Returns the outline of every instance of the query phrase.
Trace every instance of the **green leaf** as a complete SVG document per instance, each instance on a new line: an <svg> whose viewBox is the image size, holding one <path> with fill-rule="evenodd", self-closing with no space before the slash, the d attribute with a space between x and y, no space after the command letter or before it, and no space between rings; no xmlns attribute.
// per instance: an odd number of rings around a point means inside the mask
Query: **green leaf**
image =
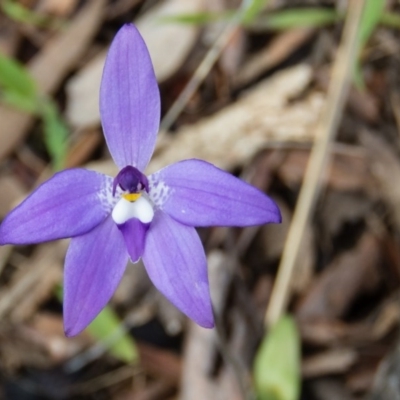
<svg viewBox="0 0 400 400"><path fill-rule="evenodd" d="M257 395L260 400L298 400L300 393L300 342L299 335L294 320L288 316L284 316L271 328L269 332L264 338L259 348L255 358L254 369L254 379Z"/></svg>
<svg viewBox="0 0 400 400"><path fill-rule="evenodd" d="M24 67L17 61L0 53L0 100L8 105L28 113L37 113L38 97L35 82Z"/></svg>
<svg viewBox="0 0 400 400"><path fill-rule="evenodd" d="M363 48L376 28L381 18L385 8L386 0L366 0L360 24L359 35L359 48Z"/></svg>
<svg viewBox="0 0 400 400"><path fill-rule="evenodd" d="M242 22L245 24L251 23L250 22L259 15L268 4L270 0L248 0L246 5L245 3L245 9L242 18Z"/></svg>
<svg viewBox="0 0 400 400"><path fill-rule="evenodd" d="M400 29L400 14L391 12L383 12L381 15L380 21L379 21L382 25L393 28L398 29Z"/></svg>
<svg viewBox="0 0 400 400"><path fill-rule="evenodd" d="M36 97L36 86L35 82L24 67L20 63L5 55L0 53L0 87L9 91L15 92L19 94L28 98L32 98Z"/></svg>
<svg viewBox="0 0 400 400"><path fill-rule="evenodd" d="M254 23L258 28L262 27L266 29L277 30L285 30L300 27L318 27L333 24L339 21L342 17L332 9L322 8L300 8L298 9L295 8L281 11L270 14L263 19L259 19Z"/></svg>
<svg viewBox="0 0 400 400"><path fill-rule="evenodd" d="M8 89L4 89L0 94L0 100L7 105L27 113L32 114L37 114L37 102L36 98L31 98L20 94L20 93Z"/></svg>
<svg viewBox="0 0 400 400"><path fill-rule="evenodd" d="M109 350L112 355L123 362L135 364L139 361L139 357L137 348L132 338L121 330L121 323L118 317L110 307L106 306L87 328L88 332L94 337L101 342L106 343L113 339L114 335L118 336L117 340L111 344Z"/></svg>
<svg viewBox="0 0 400 400"><path fill-rule="evenodd" d="M49 100L47 100L41 110L41 116L43 120L44 136L45 144L48 152L52 159L53 166L55 170L59 170L63 168L65 161L67 150L67 145L68 129L62 119L55 104Z"/></svg>
<svg viewBox="0 0 400 400"><path fill-rule="evenodd" d="M62 168L64 164L67 148L67 142L68 130L61 117L55 104L50 100L41 98L37 91L36 84L25 68L16 61L0 53L0 100L6 104L23 111L42 117L45 136L45 143L48 151L52 159L55 169L58 170Z"/></svg>
<svg viewBox="0 0 400 400"><path fill-rule="evenodd" d="M205 13L200 13L180 14L167 16L161 18L161 22L185 24L190 25L201 25L217 21L232 16L232 13L211 13L203 12Z"/></svg>
<svg viewBox="0 0 400 400"><path fill-rule="evenodd" d="M358 51L360 52L363 48L376 28L378 24L381 19L386 4L386 0L366 0L360 24L358 36ZM361 90L363 90L365 86L362 74L362 70L359 57L353 69L353 80L356 86Z"/></svg>
<svg viewBox="0 0 400 400"><path fill-rule="evenodd" d="M86 329L89 333L91 335L100 342L104 343L108 348L110 353L117 359L124 362L135 364L139 362L139 357L137 348L135 343L131 336L121 330L121 322L118 316L108 304L98 315ZM63 297L63 286L57 286L55 290L56 296L61 302ZM118 334L118 339L108 347L107 343L111 341L110 339L114 339L116 334Z"/></svg>
<svg viewBox="0 0 400 400"><path fill-rule="evenodd" d="M173 15L162 18L162 21L168 22L172 22L184 24L195 24L200 25L213 22L220 20L227 19L238 16L238 12L232 11L226 11L228 12L214 13L206 13L208 12L201 13L183 14ZM245 24L250 23L262 10L267 4L271 0L247 0L245 2L243 10L239 10L240 20Z"/></svg>
<svg viewBox="0 0 400 400"><path fill-rule="evenodd" d="M3 0L1 3L1 9L9 18L19 22L40 27L52 27L57 28L62 26L62 22L60 20L39 14L32 11L20 4L12 0Z"/></svg>

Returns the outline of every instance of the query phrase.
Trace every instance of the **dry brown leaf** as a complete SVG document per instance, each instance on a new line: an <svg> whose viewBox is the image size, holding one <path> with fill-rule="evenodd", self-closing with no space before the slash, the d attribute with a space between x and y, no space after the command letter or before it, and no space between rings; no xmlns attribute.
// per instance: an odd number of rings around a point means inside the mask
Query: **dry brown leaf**
<svg viewBox="0 0 400 400"><path fill-rule="evenodd" d="M0 193L2 194L0 197L0 218L4 218L4 217L10 210L13 205L21 198L26 194L26 189L19 181L16 176L9 175L0 176Z"/></svg>
<svg viewBox="0 0 400 400"><path fill-rule="evenodd" d="M106 50L102 51L91 60L76 74L67 82L66 89L67 96L66 117L68 122L76 128L80 128L96 126L100 123L99 100L99 93L101 80L106 54Z"/></svg>
<svg viewBox="0 0 400 400"><path fill-rule="evenodd" d="M90 336L84 334L69 338L65 336L62 316L60 315L39 312L35 314L32 322L24 329L31 339L34 345L39 346L47 351L49 358L54 364L64 362L78 353L91 342Z"/></svg>
<svg viewBox="0 0 400 400"><path fill-rule="evenodd" d="M300 318L308 319L325 318L333 318L341 316L349 309L353 302L361 293L372 290L379 283L379 278L378 271L381 253L378 240L368 232L364 234L355 248L343 254L333 261L315 281L305 297L304 297L296 314Z"/></svg>
<svg viewBox="0 0 400 400"><path fill-rule="evenodd" d="M302 339L304 343L316 346L331 346L341 342L351 334L352 327L336 319L321 318L309 320L304 320L300 318L297 320Z"/></svg>
<svg viewBox="0 0 400 400"><path fill-rule="evenodd" d="M79 137L69 150L67 155L66 164L66 168L70 168L77 167L81 165L88 160L90 156L96 148L102 141L102 135L99 129L86 129L81 132L80 133Z"/></svg>
<svg viewBox="0 0 400 400"><path fill-rule="evenodd" d="M341 380L329 378L329 379L323 378L325 379L317 379L312 381L310 385L312 392L315 397L315 400L354 400L353 396L349 392Z"/></svg>
<svg viewBox="0 0 400 400"><path fill-rule="evenodd" d="M31 316L43 301L45 299L53 295L54 287L62 280L62 266L58 248L56 243L40 245L32 256L25 262L21 266L20 270L14 275L11 282L8 287L1 292L0 297L0 318L4 318L5 315L10 315L14 321L20 321Z"/></svg>
<svg viewBox="0 0 400 400"><path fill-rule="evenodd" d="M346 222L354 222L367 216L369 211L371 211L371 200L363 193L355 192L329 191L324 196L324 200L321 206L321 219L326 233L328 237L335 237Z"/></svg>
<svg viewBox="0 0 400 400"><path fill-rule="evenodd" d="M249 83L256 78L278 64L283 61L293 52L306 42L313 34L315 30L302 28L287 31L280 34L267 46L253 56L248 58L234 78L233 82L235 86L243 86Z"/></svg>
<svg viewBox="0 0 400 400"><path fill-rule="evenodd" d="M399 298L397 297L391 299L384 304L372 326L370 330L373 339L378 340L382 338L388 334L392 330L398 326L400 319L400 309Z"/></svg>
<svg viewBox="0 0 400 400"><path fill-rule="evenodd" d="M400 314L399 295L397 294L379 306L377 310L370 314L369 317L359 322L348 324L336 319L332 319L329 315L325 318L309 319L298 318L298 325L302 336L303 342L317 346L331 346L340 343L345 343L348 345L372 344L377 342L386 337L397 328L400 318Z"/></svg>
<svg viewBox="0 0 400 400"><path fill-rule="evenodd" d="M202 400L206 399L211 400L217 399L217 386L214 381L209 379L207 368L209 360L205 353L209 355L210 349L214 348L216 339L214 330L203 329L191 321L187 334L186 345L184 353L183 365L179 400Z"/></svg>
<svg viewBox="0 0 400 400"><path fill-rule="evenodd" d="M28 289L28 293L19 300L18 304L14 307L10 313L10 318L13 322L17 322L25 320L31 317L46 300L53 296L55 288L62 282L63 275L62 270L62 263L60 259L50 259L49 262L41 260L40 262L44 264L43 270L41 266L36 279L39 280ZM34 262L27 262L26 265L20 266L25 269L35 267ZM15 279L22 277L19 274L15 274ZM24 271L24 277L27 275L26 270Z"/></svg>
<svg viewBox="0 0 400 400"><path fill-rule="evenodd" d="M398 183L400 180L400 163L398 157L393 151L389 144L377 135L364 131L360 138L367 151L369 160L369 166L374 177L378 184L379 190L371 194L375 197L378 195L391 207L391 213L398 230L400 230L400 186Z"/></svg>
<svg viewBox="0 0 400 400"><path fill-rule="evenodd" d="M217 399L219 391L215 382L209 379L209 373L215 360L217 353L217 333L215 329L211 330L202 328L194 323L190 322L186 344L186 350L184 353L182 383L181 384L180 400L190 400ZM232 277L231 271L229 271L229 259L225 254L220 251L212 251L208 258L208 265L211 295L216 309L216 314L220 315L225 306L227 293Z"/></svg>
<svg viewBox="0 0 400 400"><path fill-rule="evenodd" d="M3 270L6 265L9 258L12 252L13 248L14 247L10 245L6 245L4 246L0 246L0 275L2 274Z"/></svg>
<svg viewBox="0 0 400 400"><path fill-rule="evenodd" d="M34 316L33 321L28 324L15 324L11 325L3 323L0 329L0 348L1 366L13 370L22 366L26 367L31 365L35 368L51 368L66 360L70 357L75 355L90 343L90 337L84 334L71 338L66 338L64 333L62 317L51 314L39 313Z"/></svg>
<svg viewBox="0 0 400 400"><path fill-rule="evenodd" d="M88 3L69 25L67 29L62 31L49 42L28 64L28 70L36 82L39 91L46 94L50 94L55 91L68 72L73 68L82 56L96 31L101 21L102 13L105 0L93 0ZM0 138L0 159L4 158L7 154L13 150L23 138L34 119L30 116L0 105L0 119L1 123Z"/></svg>
<svg viewBox="0 0 400 400"><path fill-rule="evenodd" d="M176 384L179 382L182 371L182 362L181 357L171 351L160 349L150 345L141 342L137 343L142 367L151 374L162 378L169 382Z"/></svg>
<svg viewBox="0 0 400 400"><path fill-rule="evenodd" d="M61 17L65 17L71 14L77 5L79 0L41 0L37 7L38 10L45 13L55 15Z"/></svg>
<svg viewBox="0 0 400 400"><path fill-rule="evenodd" d="M292 281L292 290L296 293L302 293L310 284L315 266L315 243L313 231L309 225L303 235L302 244L297 258ZM292 216L291 212L285 203L278 199L275 199L278 205L282 215L282 223L278 225L273 224L269 224L262 227L263 247L266 257L271 260L276 260L281 256L291 222Z"/></svg>
<svg viewBox="0 0 400 400"><path fill-rule="evenodd" d="M243 396L237 374L232 365L225 364L218 378L219 394L213 396L217 400L243 400ZM242 346L244 341L249 342L248 329L244 323L235 324L235 332L237 337L240 336L237 341L241 341ZM244 359L248 357L243 357L243 348L236 349L237 346L230 344L231 350L236 362L244 363ZM241 379L244 379L247 374L248 383L250 380L250 374L247 368L243 367L241 369ZM240 330L240 334L236 333Z"/></svg>
<svg viewBox="0 0 400 400"><path fill-rule="evenodd" d="M149 171L153 172L171 163L188 158L198 158L206 160L225 169L229 169L247 162L261 149L274 141L282 142L291 141L311 141L314 136L314 129L324 101L324 96L320 93L312 93L301 100L290 102L292 98L297 96L305 90L311 81L312 70L308 65L302 64L278 73L262 82L235 103L210 117L202 119L196 124L183 127L161 148L156 152L149 166Z"/></svg>
<svg viewBox="0 0 400 400"><path fill-rule="evenodd" d="M175 394L175 386L167 381L161 379L154 382L150 382L146 383L146 386L137 390L131 390L127 392L122 393L113 397L113 400L148 400L167 399L169 400L174 399L173 395Z"/></svg>
<svg viewBox="0 0 400 400"><path fill-rule="evenodd" d="M331 151L333 152L333 158L330 166L324 179L327 185L337 190L350 191L361 191L372 188L371 177L368 167L368 159L360 147L335 145ZM309 149L293 149L288 152L285 161L278 170L278 176L290 187L297 188L302 181L309 158Z"/></svg>
<svg viewBox="0 0 400 400"><path fill-rule="evenodd" d="M347 105L352 112L371 123L377 123L380 117L380 102L376 95L371 93L367 90L359 90L353 87L351 87L348 94ZM331 73L329 65L316 70L316 79L318 86L324 91L328 89Z"/></svg>
<svg viewBox="0 0 400 400"><path fill-rule="evenodd" d="M346 372L357 360L358 356L354 349L348 348L338 348L326 351L313 356L308 357L303 360L302 367L302 374L304 378L313 378L332 374L336 374Z"/></svg>
<svg viewBox="0 0 400 400"><path fill-rule="evenodd" d="M200 28L194 25L186 25L162 21L164 17L190 13L197 13L203 11L203 0L167 0L160 3L137 20L136 24L145 41L150 53L158 82L166 80L180 68L194 45ZM106 55L106 51L102 51L82 69L79 73L69 80L66 91L68 98L66 114L68 120L74 127L83 127L96 125L100 123L99 102L99 91L102 73Z"/></svg>
<svg viewBox="0 0 400 400"><path fill-rule="evenodd" d="M167 0L154 7L148 12L136 21L136 25L143 36L150 53L157 78L160 82L166 80L180 68L195 43L200 28L195 25L172 23L162 21L163 18L183 14L199 13L204 11L204 0Z"/></svg>
<svg viewBox="0 0 400 400"><path fill-rule="evenodd" d="M10 56L14 55L17 49L17 46L21 38L20 33L16 24L4 15L0 15L0 24L1 28L0 33L0 50L1 54Z"/></svg>
<svg viewBox="0 0 400 400"><path fill-rule="evenodd" d="M375 377L372 390L367 399L370 400L396 400L400 399L400 341L398 340L394 349L392 349L381 363L378 371Z"/></svg>
<svg viewBox="0 0 400 400"><path fill-rule="evenodd" d="M232 79L237 76L237 72L242 61L244 54L245 48L247 43L246 38L246 33L243 27L237 27L234 32L231 39L227 45L226 45L221 54L219 64L222 70L224 75Z"/></svg>
<svg viewBox="0 0 400 400"><path fill-rule="evenodd" d="M355 371L350 370L346 380L347 387L353 392L360 393L364 393L370 390L373 384L375 376L377 371L377 367L376 363L370 363L360 362L362 368L356 368Z"/></svg>

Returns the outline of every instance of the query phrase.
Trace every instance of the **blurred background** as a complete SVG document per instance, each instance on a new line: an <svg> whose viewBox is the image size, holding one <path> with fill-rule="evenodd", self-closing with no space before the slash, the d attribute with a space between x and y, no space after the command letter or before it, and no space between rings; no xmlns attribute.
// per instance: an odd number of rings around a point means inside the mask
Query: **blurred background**
<svg viewBox="0 0 400 400"><path fill-rule="evenodd" d="M283 224L244 228L211 228L198 230L206 250L217 328L208 330L195 326L152 287L142 264L130 265L111 303L83 333L71 339L64 336L62 320L62 269L68 240L23 247L0 247L0 398L8 400L70 399L123 400L251 400L400 400L400 244L400 2L395 0L110 0L1 0L0 5L0 215L1 219L39 184L60 169L80 166L114 175L118 172L112 162L102 134L98 106L99 88L106 52L116 32L124 23L135 22L148 45L160 87L162 102L162 122L156 150L147 173L177 161L193 157L207 160L265 191L281 206Z"/></svg>

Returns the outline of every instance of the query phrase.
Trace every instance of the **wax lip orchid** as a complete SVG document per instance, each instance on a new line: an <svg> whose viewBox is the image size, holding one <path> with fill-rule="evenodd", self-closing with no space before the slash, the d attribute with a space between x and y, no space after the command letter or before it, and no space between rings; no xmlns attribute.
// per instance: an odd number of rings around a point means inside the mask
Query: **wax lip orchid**
<svg viewBox="0 0 400 400"><path fill-rule="evenodd" d="M200 240L194 227L213 226L246 226L280 222L281 218L278 207L269 197L250 185L204 161L191 159L173 164L147 177L143 173L153 152L160 119L160 96L149 53L141 36L134 25L124 25L117 34L109 50L104 69L100 93L100 111L105 138L111 154L120 171L115 178L84 169L70 169L58 173L39 187L24 201L6 216L0 228L0 244L24 245L65 238L72 238L66 255L64 273L64 325L66 336L76 335L88 325L108 302L119 283L129 259L136 263L141 257L152 282L176 307L201 326L211 328L214 324L207 273L206 257Z"/></svg>

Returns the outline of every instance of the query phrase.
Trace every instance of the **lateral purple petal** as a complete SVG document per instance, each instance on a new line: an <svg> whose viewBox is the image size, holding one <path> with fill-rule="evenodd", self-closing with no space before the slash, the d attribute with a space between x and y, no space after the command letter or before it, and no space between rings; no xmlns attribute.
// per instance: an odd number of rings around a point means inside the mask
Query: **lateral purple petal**
<svg viewBox="0 0 400 400"><path fill-rule="evenodd" d="M150 278L155 286L179 309L190 318L203 327L210 328L214 326L214 322L210 297L205 254L201 242L195 229L181 224L159 210L155 215L147 234L143 262Z"/></svg>
<svg viewBox="0 0 400 400"><path fill-rule="evenodd" d="M93 230L85 235L72 239L66 256L64 274L64 328L67 336L73 336L81 332L98 314L111 298L121 279L128 261L128 256L123 237L110 216Z"/></svg>
<svg viewBox="0 0 400 400"><path fill-rule="evenodd" d="M249 226L267 223L278 223L282 221L279 209L273 200L256 188L207 162L195 159L190 159L170 165L149 177L150 196L155 204L168 214L181 223L191 226Z"/></svg>
<svg viewBox="0 0 400 400"><path fill-rule="evenodd" d="M119 168L131 165L143 171L147 165L153 152L160 121L160 98L159 91L150 56L146 46L140 34L134 25L130 24L122 27L114 39L109 50L104 68L100 92L100 110L103 129L109 150L115 162Z"/></svg>
<svg viewBox="0 0 400 400"><path fill-rule="evenodd" d="M144 224L136 218L132 218L123 224L117 225L119 229L122 233L124 238L126 247L132 262L134 263L138 262L140 258L143 254L145 245L145 239L149 224Z"/></svg>
<svg viewBox="0 0 400 400"><path fill-rule="evenodd" d="M96 172L83 169L70 169L56 174L40 186L16 208L7 215L0 227L0 244L27 244L38 243L63 238L72 237L86 233L102 222L111 211L112 205L110 198L112 187L112 178Z"/></svg>

